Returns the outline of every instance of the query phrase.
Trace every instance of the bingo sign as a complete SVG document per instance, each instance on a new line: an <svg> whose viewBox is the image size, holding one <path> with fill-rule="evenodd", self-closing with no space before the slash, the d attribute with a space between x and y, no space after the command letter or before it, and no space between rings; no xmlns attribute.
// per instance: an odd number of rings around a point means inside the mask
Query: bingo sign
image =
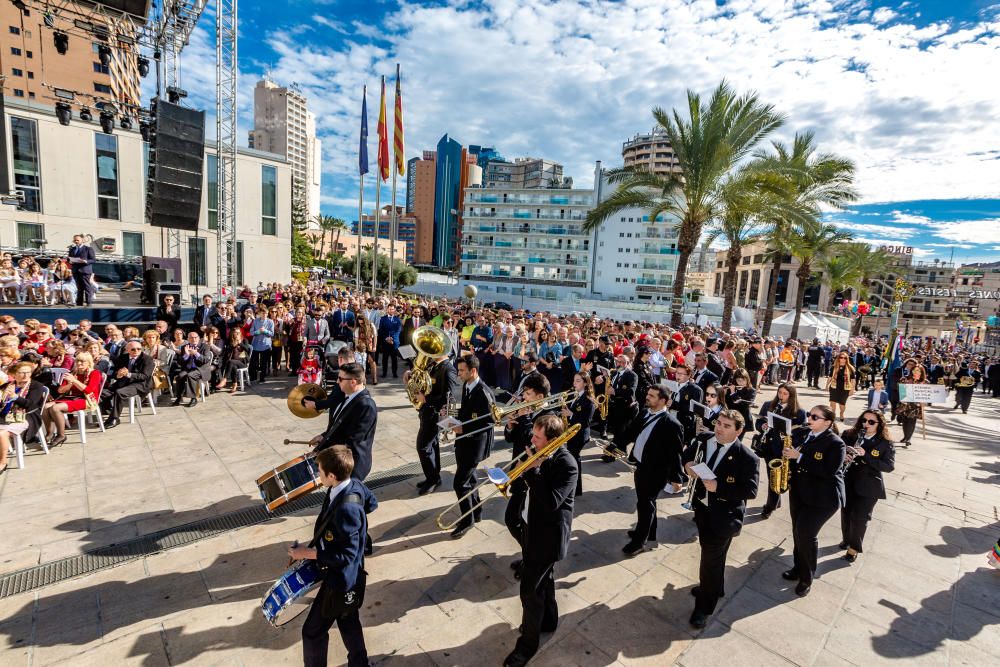
<svg viewBox="0 0 1000 667"><path fill-rule="evenodd" d="M948 399L947 387L943 385L919 384L899 384L900 401L912 403L946 403Z"/></svg>

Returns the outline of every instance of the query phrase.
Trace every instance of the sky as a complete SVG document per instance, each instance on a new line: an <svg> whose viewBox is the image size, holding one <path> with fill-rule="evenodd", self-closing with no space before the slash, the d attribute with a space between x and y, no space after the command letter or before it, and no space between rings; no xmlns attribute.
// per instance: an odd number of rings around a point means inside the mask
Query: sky
<svg viewBox="0 0 1000 667"><path fill-rule="evenodd" d="M1000 71L1000 0L907 1L853 0L463 0L418 2L333 0L273 0L239 5L240 137L252 127L252 88L265 72L278 84L298 84L315 115L323 145L322 210L349 220L357 219L357 159L362 86L368 84L369 154L374 162L380 76L387 76L387 115L391 128L395 63L401 64L407 158L416 157L447 133L463 144L493 145L506 157L534 156L560 161L579 188L591 185L597 159L607 166L621 165L621 142L652 127L652 107L679 108L689 90L706 95L725 78L740 92L755 91L789 118L773 139L788 142L797 131L815 131L819 149L855 160L861 200L849 210L827 216L864 240L914 246L918 259L1000 260L1000 99L994 79ZM191 104L214 111L214 19L208 9L182 56L181 81ZM374 200L374 176L366 177L366 210ZM397 202L404 203L405 182L397 191Z"/></svg>

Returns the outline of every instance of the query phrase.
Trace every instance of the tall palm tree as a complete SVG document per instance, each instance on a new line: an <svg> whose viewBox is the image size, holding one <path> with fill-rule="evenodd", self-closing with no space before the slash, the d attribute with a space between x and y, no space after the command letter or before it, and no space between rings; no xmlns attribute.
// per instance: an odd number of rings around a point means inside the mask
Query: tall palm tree
<svg viewBox="0 0 1000 667"><path fill-rule="evenodd" d="M678 164L678 171L667 176L659 176L641 168L628 167L610 170L608 176L610 182L619 186L617 190L588 213L583 229L591 231L620 211L633 207L647 210L650 220L677 218L679 256L673 286L671 325L678 328L681 324L685 277L689 258L699 241L704 224L719 214L721 203L720 187L725 176L766 136L784 122L785 117L769 105L762 103L754 91L739 97L726 81L721 81L706 104L696 92L687 92L687 119L675 109L670 113L658 107L652 111L658 127L670 142Z"/></svg>
<svg viewBox="0 0 1000 667"><path fill-rule="evenodd" d="M788 179L796 205L785 210L789 212L806 213L803 218L784 215L772 220L772 231L767 243L775 252L771 253L772 268L769 282L768 297L762 328L762 335L768 335L773 320L778 279L783 258L788 254L787 241L796 225L809 220L818 220L821 214L821 207L841 209L858 198L858 194L854 186L855 165L851 160L828 153L817 153L812 131L796 134L790 147L780 142L772 142L773 153L758 151L755 155L760 168L783 175Z"/></svg>
<svg viewBox="0 0 1000 667"><path fill-rule="evenodd" d="M790 240L792 254L799 260L799 267L796 272L798 282L795 300L795 315L789 337L797 339L806 287L812 276L812 265L823 262L835 252L837 244L851 240L851 234L841 231L834 225L816 220L806 222L793 231Z"/></svg>
<svg viewBox="0 0 1000 667"><path fill-rule="evenodd" d="M336 235L331 245L331 254L338 254L339 242L342 232L348 229L348 227L345 221L339 218L333 218L332 229Z"/></svg>
<svg viewBox="0 0 1000 667"><path fill-rule="evenodd" d="M859 271L859 299L866 299L870 297L872 280L877 276L885 275L891 272L894 267L894 261L888 253L880 249L874 249L866 243L855 242L844 244L840 253L844 257ZM851 335L860 335L863 317L860 315L855 319ZM872 306L878 307L879 303Z"/></svg>
<svg viewBox="0 0 1000 667"><path fill-rule="evenodd" d="M823 281L829 288L829 296L826 310L831 313L836 307L836 294L856 289L860 290L862 275L861 267L844 254L847 244L841 244L833 249L831 254L822 261Z"/></svg>

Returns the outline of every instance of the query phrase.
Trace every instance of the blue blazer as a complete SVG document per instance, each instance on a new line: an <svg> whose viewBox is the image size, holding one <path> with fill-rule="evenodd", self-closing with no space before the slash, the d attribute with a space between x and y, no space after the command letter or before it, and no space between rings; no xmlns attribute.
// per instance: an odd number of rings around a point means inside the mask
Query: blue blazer
<svg viewBox="0 0 1000 667"><path fill-rule="evenodd" d="M343 318L339 309L336 309L329 317L331 334L336 338L338 335L349 336L353 339L353 330L356 325L355 314L349 310L343 312ZM347 326L348 331L341 332L341 325Z"/></svg>
<svg viewBox="0 0 1000 667"><path fill-rule="evenodd" d="M879 410L884 410L889 404L889 399L888 392L884 390L881 390L877 405ZM874 394L876 390L872 388L868 390L866 409L870 408L872 404Z"/></svg>
<svg viewBox="0 0 1000 667"><path fill-rule="evenodd" d="M359 480L352 478L347 487L338 494L331 506L326 495L314 528L313 546L317 549L317 562L325 571L325 583L335 591L346 592L355 587L359 573L363 568L364 552L367 530L367 513L374 511L379 505L373 493ZM361 503L344 501L353 493L360 497ZM327 519L330 512L333 516Z"/></svg>
<svg viewBox="0 0 1000 667"><path fill-rule="evenodd" d="M398 348L400 344L400 335L402 327L402 323L399 316L392 316L384 315L379 322L377 337L379 346L384 345L384 340L388 337L392 337L394 347Z"/></svg>
<svg viewBox="0 0 1000 667"><path fill-rule="evenodd" d="M87 261L83 264L71 264L71 269L73 273L88 274L92 274L93 270L92 265L96 258L93 249L88 245L85 244L78 247L74 245L70 247L67 253L69 257L78 257Z"/></svg>

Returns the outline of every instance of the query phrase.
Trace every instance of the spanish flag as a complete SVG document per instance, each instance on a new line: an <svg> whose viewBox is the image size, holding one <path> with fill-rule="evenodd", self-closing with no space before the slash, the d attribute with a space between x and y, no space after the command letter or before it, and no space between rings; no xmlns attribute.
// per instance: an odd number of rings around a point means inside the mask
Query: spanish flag
<svg viewBox="0 0 1000 667"><path fill-rule="evenodd" d="M381 86L381 96L379 117L377 129L379 141L378 146L378 157L379 175L382 181L388 180L390 173L390 169L388 149L388 135L386 123L385 86L385 78L383 75Z"/></svg>
<svg viewBox="0 0 1000 667"><path fill-rule="evenodd" d="M397 171L399 176L405 175L405 162L404 139L403 118L400 75L400 67L397 63L396 78L395 103L394 126L394 157Z"/></svg>

